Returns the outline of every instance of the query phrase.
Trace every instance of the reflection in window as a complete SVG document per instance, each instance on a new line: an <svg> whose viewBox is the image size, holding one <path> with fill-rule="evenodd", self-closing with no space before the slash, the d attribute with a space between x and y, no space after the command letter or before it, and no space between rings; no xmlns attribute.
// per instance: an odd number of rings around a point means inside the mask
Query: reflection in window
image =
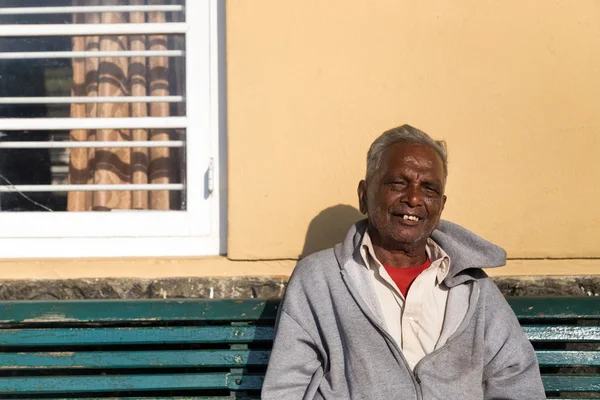
<svg viewBox="0 0 600 400"><path fill-rule="evenodd" d="M0 118L46 119L69 118L162 118L185 116L183 36L174 34L151 35L79 36L43 36L22 38L0 37L0 65L0 97L15 99L0 103ZM125 143L134 141L147 142L154 141L179 143L185 140L185 129L48 129L3 130L0 125L0 143L118 142L117 147L41 148L0 148L0 185L26 186L37 185L133 185L185 183L184 145L159 147L133 147ZM181 210L185 208L183 190L109 190L105 188L92 191L40 191L29 189L0 193L0 211L82 211L123 209L154 210ZM119 24L180 22L184 20L183 11L110 11L112 12L0 15L0 24ZM40 7L158 5L164 6L183 5L183 1L136 1L11 0L2 2L0 10L15 7ZM117 56L88 57L92 52L136 51L134 56ZM83 100L98 97L112 97L116 100L88 102ZM88 56L75 58L62 52L86 52ZM79 103L58 99L67 97L85 98ZM49 56L31 57L33 53L54 52ZM147 96L162 96L162 101L149 100ZM123 102L127 96L145 99ZM50 98L32 102L30 98Z"/></svg>

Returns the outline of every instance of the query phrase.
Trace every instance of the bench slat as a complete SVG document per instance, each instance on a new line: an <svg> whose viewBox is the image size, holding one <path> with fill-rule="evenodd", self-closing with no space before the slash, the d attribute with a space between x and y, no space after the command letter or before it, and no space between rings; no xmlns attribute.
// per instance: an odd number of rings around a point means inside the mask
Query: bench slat
<svg viewBox="0 0 600 400"><path fill-rule="evenodd" d="M542 380L547 393L566 392L596 392L600 391L600 376L588 375L543 375Z"/></svg>
<svg viewBox="0 0 600 400"><path fill-rule="evenodd" d="M114 328L67 328L45 329L0 329L0 347L47 346L78 346L85 345L170 344L203 343L233 343L266 342L273 340L273 327L267 326L238 326L204 326L166 327Z"/></svg>
<svg viewBox="0 0 600 400"><path fill-rule="evenodd" d="M507 297L507 300L513 309L519 319L600 319L600 310L598 307L598 298L591 297Z"/></svg>
<svg viewBox="0 0 600 400"><path fill-rule="evenodd" d="M0 394L51 394L96 393L122 391L182 390L205 389L246 390L260 390L265 376L258 375L248 375L224 373L195 374L167 374L82 376L4 377L0 378Z"/></svg>
<svg viewBox="0 0 600 400"><path fill-rule="evenodd" d="M542 325L526 325L522 328L530 341L547 342L591 342L600 341L600 326L579 326L575 325L571 326L567 325L562 326Z"/></svg>
<svg viewBox="0 0 600 400"><path fill-rule="evenodd" d="M198 320L213 321L234 321L275 320L279 300L252 299L246 300L224 299L145 299L143 300L115 300L39 301L4 301L0 303L0 323L54 323L58 322L75 323L92 321L97 322L161 321L194 321Z"/></svg>
<svg viewBox="0 0 600 400"><path fill-rule="evenodd" d="M120 351L62 352L34 353L0 353L0 369L11 369L26 370L30 369L101 368L133 368L204 367L225 367L242 368L246 366L266 366L271 351L261 350L162 350L160 351Z"/></svg>
<svg viewBox="0 0 600 400"><path fill-rule="evenodd" d="M61 322L89 322L164 321L221 320L244 321L262 320L271 321L275 319L279 300L249 299L245 300L225 299L144 299L142 300L94 300L30 301L4 301L0 303L1 323L38 323ZM520 319L600 319L600 314L594 297L562 297L558 298L538 297L508 297L507 300Z"/></svg>
<svg viewBox="0 0 600 400"><path fill-rule="evenodd" d="M118 390L136 391L155 390L227 389L232 390L259 390L263 381L263 376L222 373L213 373L209 374L173 374L139 375L91 376L30 377L22 377L0 378L0 394L81 393L108 392ZM543 375L542 379L547 393L564 392L593 392L600 391L600 377L589 375Z"/></svg>
<svg viewBox="0 0 600 400"><path fill-rule="evenodd" d="M561 367L584 366L600 366L600 351L574 351L552 350L538 350L536 353L540 367Z"/></svg>
<svg viewBox="0 0 600 400"><path fill-rule="evenodd" d="M221 396L172 396L170 397L85 397L85 400L260 400L260 397L251 397L253 396L245 397ZM60 398L62 397L44 397L43 400L73 400L73 397ZM577 399L565 399L561 398L560 400L579 400Z"/></svg>
<svg viewBox="0 0 600 400"><path fill-rule="evenodd" d="M151 327L129 328L68 328L46 329L0 329L0 347L19 346L47 346L72 345L151 344L174 343L233 343L266 342L273 341L273 328L268 326L205 326L203 327ZM551 341L566 342L570 341L587 342L600 341L600 326L568 326L524 325L523 329L530 340L535 341Z"/></svg>

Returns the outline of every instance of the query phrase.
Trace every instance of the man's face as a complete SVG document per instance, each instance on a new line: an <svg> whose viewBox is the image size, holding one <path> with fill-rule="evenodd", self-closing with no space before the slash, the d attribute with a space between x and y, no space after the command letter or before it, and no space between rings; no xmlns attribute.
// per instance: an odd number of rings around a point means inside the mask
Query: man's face
<svg viewBox="0 0 600 400"><path fill-rule="evenodd" d="M389 250L411 251L426 244L427 239L437 226L446 201L443 163L438 154L428 146L417 144L399 143L391 146L385 151L381 165L369 182L361 181L358 190L361 213L368 213L369 231L373 238L374 243Z"/></svg>

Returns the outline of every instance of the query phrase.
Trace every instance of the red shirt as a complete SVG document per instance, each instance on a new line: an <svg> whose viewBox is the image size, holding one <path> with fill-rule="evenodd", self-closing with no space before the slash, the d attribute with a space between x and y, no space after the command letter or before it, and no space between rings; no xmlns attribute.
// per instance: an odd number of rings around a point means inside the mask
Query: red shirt
<svg viewBox="0 0 600 400"><path fill-rule="evenodd" d="M415 267L401 268L393 267L384 265L384 267L391 278L397 286L401 292L404 297L406 298L410 286L419 274L428 268L431 264L431 263L428 257L424 264Z"/></svg>

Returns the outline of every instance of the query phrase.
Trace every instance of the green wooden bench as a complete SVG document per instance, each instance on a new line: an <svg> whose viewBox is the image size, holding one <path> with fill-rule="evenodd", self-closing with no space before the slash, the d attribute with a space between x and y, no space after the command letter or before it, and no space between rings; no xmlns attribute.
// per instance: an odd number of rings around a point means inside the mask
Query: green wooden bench
<svg viewBox="0 0 600 400"><path fill-rule="evenodd" d="M255 399L259 397L272 339L278 300L217 300L195 299L191 300L129 300L28 302L24 301L0 302L0 398L132 398L213 399L236 398ZM600 297L581 298L511 298L510 303L519 317L526 332L536 347L549 399L562 393L573 399L585 392L600 392ZM592 368L586 373L576 372L578 367Z"/></svg>

